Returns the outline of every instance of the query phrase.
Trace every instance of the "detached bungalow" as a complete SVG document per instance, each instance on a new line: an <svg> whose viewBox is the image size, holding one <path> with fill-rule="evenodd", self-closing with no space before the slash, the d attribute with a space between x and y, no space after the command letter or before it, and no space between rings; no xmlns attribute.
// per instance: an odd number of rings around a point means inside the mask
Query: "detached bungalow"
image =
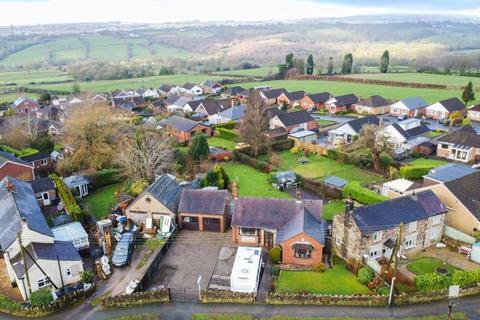
<svg viewBox="0 0 480 320"><path fill-rule="evenodd" d="M245 91L245 88L238 86L232 86L234 87L230 87L221 95L230 96L237 96L241 94L241 93Z"/></svg>
<svg viewBox="0 0 480 320"><path fill-rule="evenodd" d="M480 104L474 106L469 109L468 108L467 116L470 120L475 121L480 121Z"/></svg>
<svg viewBox="0 0 480 320"><path fill-rule="evenodd" d="M427 134L431 131L427 126L421 124L421 119L412 118L392 124L384 128L383 132L389 139L394 148L394 152L398 155L408 153L416 150L420 144L430 141L429 137L423 136Z"/></svg>
<svg viewBox="0 0 480 320"><path fill-rule="evenodd" d="M322 262L323 254L323 249L325 245L325 229L326 224L322 217L323 202L319 200L297 200L265 198L244 197L233 200L232 235L234 243L244 246L262 246L268 248L280 246L282 250L282 264L310 267L317 265Z"/></svg>
<svg viewBox="0 0 480 320"><path fill-rule="evenodd" d="M377 125L377 127L380 123L380 119L375 116L370 116L368 117L360 118L352 120L344 124L337 128L328 131L328 142L335 145L342 144L346 144L353 142L354 137L359 135L360 132L364 125L368 124Z"/></svg>
<svg viewBox="0 0 480 320"><path fill-rule="evenodd" d="M302 91L297 91L293 92L283 93L278 97L277 102L279 104L285 104L293 106L297 106L300 105L300 101L305 97L305 91L301 90Z"/></svg>
<svg viewBox="0 0 480 320"><path fill-rule="evenodd" d="M326 101L327 101L331 98L331 94L327 92L321 92L323 93L310 94L306 94L300 101L300 105L303 109L307 110L311 110L315 109L319 110L323 108Z"/></svg>
<svg viewBox="0 0 480 320"><path fill-rule="evenodd" d="M0 180L8 176L22 180L29 181L35 179L34 170L34 166L27 162L18 158L11 154L6 152L0 151Z"/></svg>
<svg viewBox="0 0 480 320"><path fill-rule="evenodd" d="M266 102L267 104L272 105L276 104L278 103L278 99L282 94L286 94L289 92L283 88L280 89L272 89L260 91L260 94Z"/></svg>
<svg viewBox="0 0 480 320"><path fill-rule="evenodd" d="M456 131L448 134L439 138L438 137L437 155L438 157L467 163L477 161L480 157L480 136L471 126L467 125Z"/></svg>
<svg viewBox="0 0 480 320"><path fill-rule="evenodd" d="M434 245L440 241L442 236L446 218L447 209L432 191L426 191L412 195L400 197L373 205L366 206L354 209L352 204L347 204L345 213L334 216L332 232L333 237L332 242L333 249L337 255L348 261L364 262L381 258L390 258L400 233L400 226L403 225L403 233L401 242L400 255L419 251Z"/></svg>
<svg viewBox="0 0 480 320"><path fill-rule="evenodd" d="M165 101L165 105L168 111L171 112L183 112L184 110L185 105L191 101L191 99L183 96L174 95L170 95Z"/></svg>
<svg viewBox="0 0 480 320"><path fill-rule="evenodd" d="M202 89L203 87L204 92L214 94L218 94L222 89L223 88L221 84L215 81L211 80L207 80L201 84Z"/></svg>
<svg viewBox="0 0 480 320"><path fill-rule="evenodd" d="M463 118L466 115L467 111L465 106L463 102L456 97L440 101L439 101L425 108L425 115L427 118L431 118L436 120L440 120L449 118L451 114L456 111L460 112Z"/></svg>
<svg viewBox="0 0 480 320"><path fill-rule="evenodd" d="M294 129L299 128L306 130L317 130L317 125L316 121L311 115L311 114L305 111L297 111L295 112L285 113L281 113L277 115L270 119L269 124L270 122L270 129L280 128L284 128L288 134Z"/></svg>
<svg viewBox="0 0 480 320"><path fill-rule="evenodd" d="M191 189L183 189L178 210L179 224L183 229L205 231L224 232L226 229L229 217L227 208L229 201L229 194L227 190Z"/></svg>
<svg viewBox="0 0 480 320"><path fill-rule="evenodd" d="M245 105L237 105L230 108L220 112L217 114L211 117L211 121L209 120L210 122L214 124L218 124L225 123L233 121L236 122L240 122L243 118L245 113L246 107Z"/></svg>
<svg viewBox="0 0 480 320"><path fill-rule="evenodd" d="M204 92L201 86L197 85L193 83L185 83L182 88L185 92L190 94L194 96L198 96L203 94Z"/></svg>
<svg viewBox="0 0 480 320"><path fill-rule="evenodd" d="M357 103L354 106L355 111L360 114L376 115L388 113L390 104L387 100L382 97L378 95L375 95L365 99L362 99Z"/></svg>
<svg viewBox="0 0 480 320"><path fill-rule="evenodd" d="M162 84L159 88L158 90L160 94L160 95L164 96L168 96L173 93L175 87L167 84Z"/></svg>
<svg viewBox="0 0 480 320"><path fill-rule="evenodd" d="M424 113L425 108L428 106L428 103L420 97L410 97L412 98L407 98L399 101L391 105L389 113L393 116L411 118Z"/></svg>
<svg viewBox="0 0 480 320"><path fill-rule="evenodd" d="M190 141L193 136L199 134L211 135L211 128L207 126L197 122L175 115L173 115L166 120L166 128L167 132L181 142L186 142Z"/></svg>
<svg viewBox="0 0 480 320"><path fill-rule="evenodd" d="M358 103L359 100L357 96L353 94L345 94L347 95L338 96L330 98L329 100L325 102L326 107L328 112L333 114L341 111L345 111L354 110L354 105Z"/></svg>

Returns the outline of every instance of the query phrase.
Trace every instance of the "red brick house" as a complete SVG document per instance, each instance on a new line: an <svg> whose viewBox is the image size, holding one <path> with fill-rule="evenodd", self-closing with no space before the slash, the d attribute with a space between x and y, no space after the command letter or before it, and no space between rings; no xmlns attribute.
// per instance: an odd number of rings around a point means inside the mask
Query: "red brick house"
<svg viewBox="0 0 480 320"><path fill-rule="evenodd" d="M227 208L229 201L229 194L227 190L190 189L183 189L180 200L178 211L179 224L183 229L203 231L225 232L229 218L227 212L228 212Z"/></svg>
<svg viewBox="0 0 480 320"><path fill-rule="evenodd" d="M277 98L277 103L280 104L285 104L293 106L297 106L301 104L300 103L301 99L305 97L305 91L301 90L302 91L299 91L283 93Z"/></svg>
<svg viewBox="0 0 480 320"><path fill-rule="evenodd" d="M40 104L36 101L25 97L20 97L12 104L12 108L14 109L16 113L21 114L25 114L34 113L38 112L40 108Z"/></svg>
<svg viewBox="0 0 480 320"><path fill-rule="evenodd" d="M7 176L26 181L34 180L35 178L34 172L34 168L31 164L20 159L6 152L0 151L0 180Z"/></svg>
<svg viewBox="0 0 480 320"><path fill-rule="evenodd" d="M181 142L186 142L190 141L192 137L198 134L203 134L209 136L213 133L210 127L200 123L175 115L173 115L167 119L165 125L167 132Z"/></svg>
<svg viewBox="0 0 480 320"><path fill-rule="evenodd" d="M56 203L57 197L56 192L55 185L52 179L48 177L44 178L39 178L35 180L29 181L30 184L35 194L36 199L41 207L52 205Z"/></svg>
<svg viewBox="0 0 480 320"><path fill-rule="evenodd" d="M354 110L354 105L358 103L359 99L356 95L352 94L345 94L347 95L338 96L330 98L329 100L325 102L325 105L328 112L333 114L342 111L347 111Z"/></svg>
<svg viewBox="0 0 480 320"><path fill-rule="evenodd" d="M34 166L35 172L40 175L45 175L52 172L54 168L54 162L51 156L48 152L40 152L38 153L22 157L21 158L22 160L27 162Z"/></svg>
<svg viewBox="0 0 480 320"><path fill-rule="evenodd" d="M302 110L302 111L291 112L287 113L280 113L276 115L269 120L270 129L283 128L289 133L296 128L301 128L305 130L317 130L317 124L316 120L312 117L310 113Z"/></svg>
<svg viewBox="0 0 480 320"><path fill-rule="evenodd" d="M319 110L324 108L324 106L325 102L329 100L331 98L331 94L327 92L321 92L323 93L309 94L305 95L300 101L300 105L303 109L307 110L311 110L315 109Z"/></svg>
<svg viewBox="0 0 480 320"><path fill-rule="evenodd" d="M296 266L311 267L321 263L325 244L325 222L322 218L323 202L319 200L300 200L269 198L242 197L233 200L232 237L234 242L243 246L262 246L268 248L279 246L282 250L282 263Z"/></svg>

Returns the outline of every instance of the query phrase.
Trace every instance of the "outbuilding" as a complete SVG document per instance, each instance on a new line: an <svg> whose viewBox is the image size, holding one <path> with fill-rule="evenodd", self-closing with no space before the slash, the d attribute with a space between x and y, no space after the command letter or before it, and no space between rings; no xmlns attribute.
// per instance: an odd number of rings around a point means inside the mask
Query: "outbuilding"
<svg viewBox="0 0 480 320"><path fill-rule="evenodd" d="M58 226L51 229L54 235L54 238L56 241L71 242L77 251L80 251L85 249L89 249L89 242L87 233L83 227L80 222L76 221Z"/></svg>

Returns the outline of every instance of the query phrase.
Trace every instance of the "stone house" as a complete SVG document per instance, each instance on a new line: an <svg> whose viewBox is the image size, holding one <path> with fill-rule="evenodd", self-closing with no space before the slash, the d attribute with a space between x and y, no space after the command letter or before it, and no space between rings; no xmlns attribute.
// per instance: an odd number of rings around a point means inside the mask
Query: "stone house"
<svg viewBox="0 0 480 320"><path fill-rule="evenodd" d="M405 254L425 249L434 245L441 240L446 218L447 209L432 191L425 191L413 195L400 197L373 205L353 209L353 203L347 203L345 213L334 216L332 231L332 244L334 252L344 259L352 262L361 263L369 259L390 258L401 232L400 229L402 225L403 231L400 250L400 254Z"/></svg>

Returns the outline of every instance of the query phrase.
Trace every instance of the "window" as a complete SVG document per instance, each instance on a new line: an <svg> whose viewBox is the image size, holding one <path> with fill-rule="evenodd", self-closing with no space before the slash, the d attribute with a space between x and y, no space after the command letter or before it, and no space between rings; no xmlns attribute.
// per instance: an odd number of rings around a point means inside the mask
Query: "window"
<svg viewBox="0 0 480 320"><path fill-rule="evenodd" d="M257 233L257 229L253 228L241 228L240 230L240 234L243 235L256 235Z"/></svg>
<svg viewBox="0 0 480 320"><path fill-rule="evenodd" d="M416 231L417 226L417 222L415 221L413 222L411 222L408 226L408 230L409 232L413 232Z"/></svg>
<svg viewBox="0 0 480 320"><path fill-rule="evenodd" d="M50 286L51 283L49 279L48 278L44 278L39 280L38 281L38 285L39 289L44 288Z"/></svg>
<svg viewBox="0 0 480 320"><path fill-rule="evenodd" d="M382 252L382 246L380 245L374 245L370 247L370 251L369 253L370 257L375 259L376 258L380 257L380 256Z"/></svg>
<svg viewBox="0 0 480 320"><path fill-rule="evenodd" d="M434 224L439 224L441 221L441 215L435 215L437 216L430 217L429 220L431 224L436 225Z"/></svg>
<svg viewBox="0 0 480 320"><path fill-rule="evenodd" d="M441 144L441 148L444 149L448 149L449 147L449 145L447 144Z"/></svg>
<svg viewBox="0 0 480 320"><path fill-rule="evenodd" d="M311 258L311 252L313 251L306 246L305 247L301 247L295 248L294 253L294 255L296 258L309 259Z"/></svg>
<svg viewBox="0 0 480 320"><path fill-rule="evenodd" d="M342 238L341 237L337 235L336 238L336 245L339 246L342 244Z"/></svg>
<svg viewBox="0 0 480 320"><path fill-rule="evenodd" d="M376 231L378 232L374 232L372 238L373 236L373 241L377 241L381 240L382 236L382 231Z"/></svg>
<svg viewBox="0 0 480 320"><path fill-rule="evenodd" d="M414 235L409 235L405 237L405 242L404 244L406 249L414 248L416 245L416 239L417 235L416 234Z"/></svg>
<svg viewBox="0 0 480 320"><path fill-rule="evenodd" d="M72 271L70 267L69 267L65 269L65 273L67 277L67 278L71 278L73 276Z"/></svg>
<svg viewBox="0 0 480 320"><path fill-rule="evenodd" d="M42 159L40 162L41 166L44 166L48 164L48 160L46 159Z"/></svg>

